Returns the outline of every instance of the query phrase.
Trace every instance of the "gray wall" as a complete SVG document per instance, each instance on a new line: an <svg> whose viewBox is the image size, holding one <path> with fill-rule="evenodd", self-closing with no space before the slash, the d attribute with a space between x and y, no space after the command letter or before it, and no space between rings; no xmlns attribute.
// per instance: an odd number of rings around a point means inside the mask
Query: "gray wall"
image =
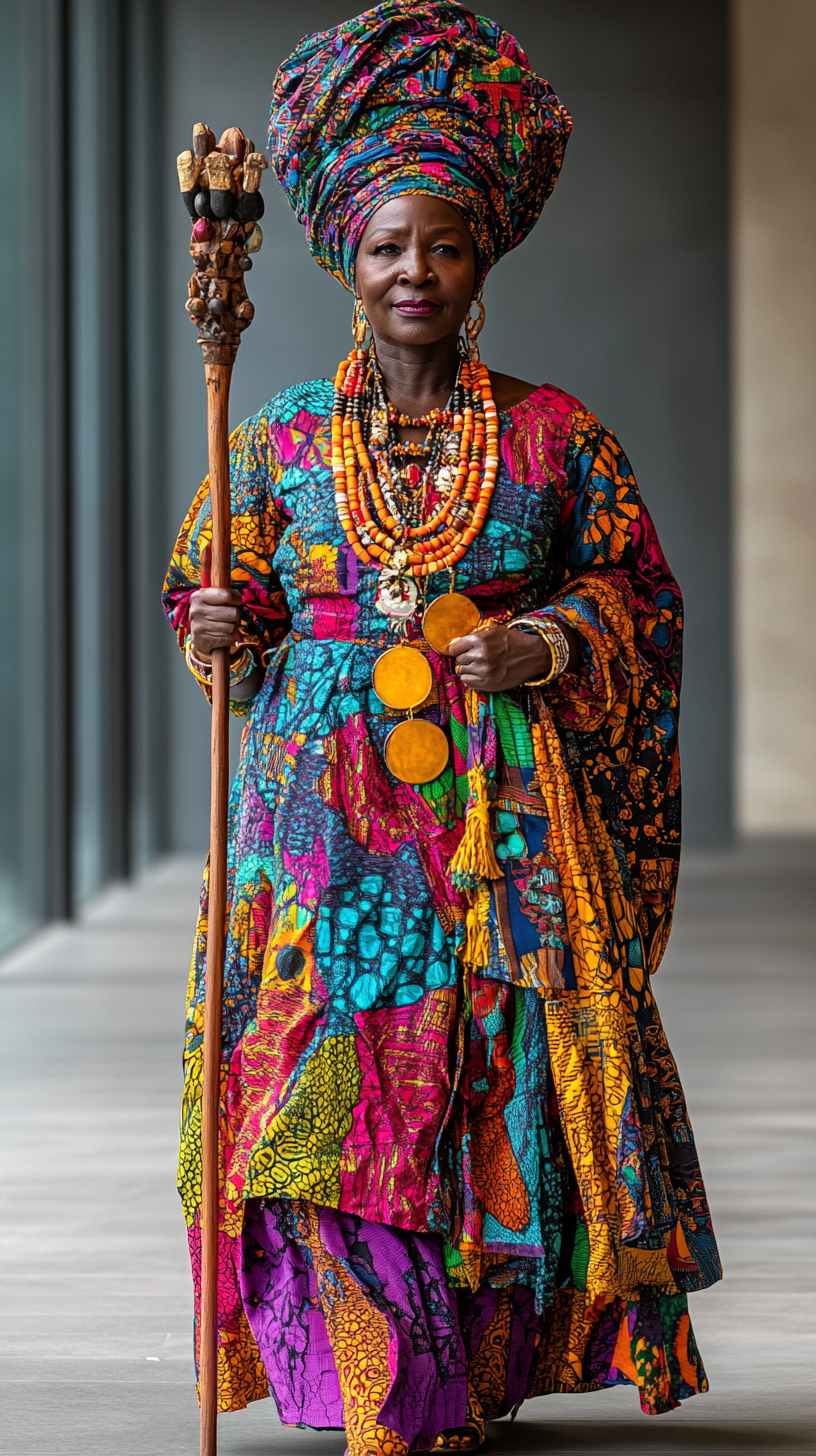
<svg viewBox="0 0 816 1456"><path fill-rule="evenodd" d="M0 358L0 683L0 949L49 919L63 917L109 882L153 860L167 845L165 782L167 729L161 668L166 664L166 633L155 606L167 555L162 448L163 266L161 196L165 132L161 125L161 0L5 0L0 5L0 122L3 193L26 223L5 228L1 247L5 287Z"/></svg>
<svg viewBox="0 0 816 1456"><path fill-rule="evenodd" d="M578 396L617 433L631 459L687 604L687 649L682 739L688 840L724 840L731 832L731 715L727 306L727 7L723 0L687 0L681 7L644 0L539 0L538 5L492 0L489 12L518 36L534 64L573 112L575 125L561 180L532 238L498 267L487 283L483 356L495 367L537 381L550 380ZM169 377L169 458L167 550L206 465L204 392L194 332L183 310L189 268L185 214L172 186L172 157L188 144L192 122L205 119L215 130L238 123L262 145L274 69L305 32L335 24L349 15L350 3L307 3L291 8L250 0L231 0L228 25L216 0L175 0L166 6L167 46L168 301L171 311ZM276 390L299 379L329 374L350 346L348 294L311 261L299 228L273 180L266 180L265 244L248 282L258 314L241 347L232 396L235 423L254 411ZM171 841L176 849L203 849L207 836L208 710L180 660L170 667Z"/></svg>
<svg viewBox="0 0 816 1456"><path fill-rule="evenodd" d="M813 0L734 0L734 114L733 248L735 445L737 666L738 696L738 821L744 832L768 834L816 834L816 633L802 628L816 619L816 473L813 454L813 422L816 391L816 9ZM777 98L772 108L756 105L763 91Z"/></svg>
<svg viewBox="0 0 816 1456"><path fill-rule="evenodd" d="M164 699L165 632L150 602L161 579L162 545L157 527L164 502L162 473L164 308L160 270L164 221L156 192L164 132L161 122L161 0L63 0L64 140L70 161L63 171L66 218L54 217L49 225L66 249L67 551L70 686L69 899L74 905L153 860L167 843Z"/></svg>

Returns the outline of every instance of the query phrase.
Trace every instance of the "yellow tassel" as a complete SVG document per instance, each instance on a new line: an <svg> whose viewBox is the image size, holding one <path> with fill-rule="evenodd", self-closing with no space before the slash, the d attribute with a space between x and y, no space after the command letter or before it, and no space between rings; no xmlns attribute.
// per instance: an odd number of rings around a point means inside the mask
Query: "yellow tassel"
<svg viewBox="0 0 816 1456"><path fill-rule="evenodd" d="M469 794L469 804L466 815L464 833L450 866L451 883L458 889L473 891L484 881L502 878L502 873L495 856L490 828L486 773L482 764L477 764L468 772Z"/></svg>
<svg viewBox="0 0 816 1456"><path fill-rule="evenodd" d="M466 921L466 936L463 959L467 965L473 968L484 968L489 964L490 940L487 924L482 922L479 903L479 892L472 894Z"/></svg>

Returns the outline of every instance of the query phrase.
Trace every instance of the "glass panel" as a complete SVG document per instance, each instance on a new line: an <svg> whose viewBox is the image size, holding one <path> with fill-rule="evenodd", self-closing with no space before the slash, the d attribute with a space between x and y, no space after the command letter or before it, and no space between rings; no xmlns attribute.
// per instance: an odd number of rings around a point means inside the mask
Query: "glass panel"
<svg viewBox="0 0 816 1456"><path fill-rule="evenodd" d="M24 286L27 230L21 221L25 209L13 206L0 233L0 276L3 280L3 346L0 350L0 624L0 884L0 949L20 938L32 925L24 880L26 822L24 745L25 741L25 706L22 695L25 657L33 646L27 634L23 610L23 474L25 443L25 381L21 363L25 350L25 330L31 325ZM0 152L0 193L5 199L20 198L20 157L31 153L25 138L25 31L23 7L7 5L0 9Z"/></svg>

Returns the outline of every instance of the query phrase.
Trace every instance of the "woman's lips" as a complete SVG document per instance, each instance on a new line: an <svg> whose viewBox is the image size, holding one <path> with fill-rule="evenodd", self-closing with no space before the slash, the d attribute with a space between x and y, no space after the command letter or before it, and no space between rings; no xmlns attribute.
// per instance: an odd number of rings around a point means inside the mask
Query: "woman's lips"
<svg viewBox="0 0 816 1456"><path fill-rule="evenodd" d="M426 300L405 300L394 303L393 307L406 316L411 317L426 317L439 310L440 305Z"/></svg>

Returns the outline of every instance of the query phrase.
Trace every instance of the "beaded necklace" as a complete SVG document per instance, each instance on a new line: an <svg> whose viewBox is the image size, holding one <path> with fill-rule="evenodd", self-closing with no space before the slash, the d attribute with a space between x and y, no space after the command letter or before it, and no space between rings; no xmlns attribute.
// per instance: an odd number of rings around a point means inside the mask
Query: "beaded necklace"
<svg viewBox="0 0 816 1456"><path fill-rule="evenodd" d="M412 427L427 427L426 439L420 442L402 442L396 432L395 426L408 417L398 415L387 399L384 381L375 358L371 362L370 385L371 404L363 412L368 424L367 443L375 470L381 484L383 498L391 516L411 529L421 525L427 505L427 497L437 479L445 447L444 442L447 435L456 440L450 431L453 419L453 409L436 410L416 421L410 420ZM459 369L452 399L456 397L459 380ZM423 469L415 462L421 458L426 461Z"/></svg>
<svg viewBox="0 0 816 1456"><path fill-rule="evenodd" d="M448 412L435 409L426 414L416 417L397 412L396 408L388 403L388 418L390 423L403 427L417 428L430 426L442 420Z"/></svg>
<svg viewBox="0 0 816 1456"><path fill-rule="evenodd" d="M363 562L374 563L390 576L418 578L455 568L483 527L499 470L498 419L486 366L468 357L462 359L449 411L432 411L418 420L398 415L382 398L377 402L376 361L372 351L356 348L341 362L336 376L332 420L332 461L338 517L349 545ZM393 458L389 460L388 426L404 422L409 425L430 426L429 460L418 496L423 501L432 480L438 499L429 518L424 520L400 499L395 489Z"/></svg>

